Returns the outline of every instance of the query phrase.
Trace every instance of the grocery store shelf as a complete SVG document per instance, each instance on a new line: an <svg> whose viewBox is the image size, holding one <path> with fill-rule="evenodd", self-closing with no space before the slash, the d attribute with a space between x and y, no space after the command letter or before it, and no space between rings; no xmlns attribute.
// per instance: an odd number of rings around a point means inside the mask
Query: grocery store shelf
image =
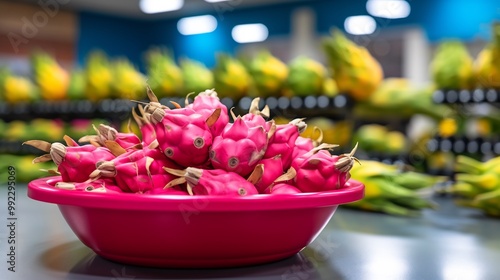
<svg viewBox="0 0 500 280"><path fill-rule="evenodd" d="M487 154L500 155L500 141L491 139L478 138L456 137L443 138L441 137L436 137L427 141L427 148L429 152L435 152L439 151L448 152L452 152L458 154Z"/></svg>
<svg viewBox="0 0 500 280"><path fill-rule="evenodd" d="M57 101L42 101L31 103L8 104L0 102L0 119L6 122L15 121L23 121L27 123L35 118L54 119L69 122L76 119L105 119L118 124L130 118L130 112L139 103L123 99L106 99L96 103L85 100ZM302 117L309 118L321 116L336 119L346 119L353 104L352 100L342 94L332 97L325 96L291 97L269 97L260 99L260 107L269 106L272 118L279 117L289 118ZM22 145L22 140L14 140L5 138L0 140L0 154L33 155L42 155L41 151L30 146ZM237 101L227 98L222 98L221 102L229 108L234 108L234 113L241 115L247 113L253 98L245 97ZM173 109L174 107L171 101L176 102L184 106L186 98L174 97L174 98L161 98L159 102Z"/></svg>
<svg viewBox="0 0 500 280"><path fill-rule="evenodd" d="M43 101L32 103L21 103L12 105L5 103L0 103L0 118L5 121L18 120L28 120L34 118L59 118L64 120L68 120L78 118L105 118L115 120L124 120L128 118L132 109L138 104L130 100L120 99L106 99L95 103L86 100L62 101ZM325 96L291 97L270 97L261 99L261 106L268 105L273 116L289 116L298 115L306 117L315 116L321 116L342 117L349 112L353 105L353 101L348 97L344 95L337 95L333 97ZM247 112L250 106L252 99L251 97L245 97L237 101L229 98L222 98L221 102L229 108L234 107L236 113L241 114ZM185 97L180 98L161 98L159 102L172 108L171 100L182 105L185 103Z"/></svg>
<svg viewBox="0 0 500 280"><path fill-rule="evenodd" d="M486 103L493 103L500 102L500 90L496 89L476 89L472 90L438 90L434 92L433 97L433 101L438 104L463 104Z"/></svg>
<svg viewBox="0 0 500 280"><path fill-rule="evenodd" d="M109 118L119 120L123 120L129 115L131 111L137 104L129 100L115 99L106 99L96 103L85 100L63 101L42 101L31 103L22 103L14 104L0 103L0 118L6 121L15 120L27 120L35 118L46 118L50 119L57 118L67 120L78 118Z"/></svg>
<svg viewBox="0 0 500 280"><path fill-rule="evenodd" d="M407 164L408 162L408 156L403 154L399 155L392 155L384 153L374 152L370 151L370 152L359 151L358 153L357 151L357 158L363 160L370 160L382 162L388 164L394 165Z"/></svg>
<svg viewBox="0 0 500 280"><path fill-rule="evenodd" d="M5 154L26 155L36 155L38 156L44 154L44 152L29 145L24 145L23 146L22 141L16 141L0 140L0 154Z"/></svg>
<svg viewBox="0 0 500 280"><path fill-rule="evenodd" d="M273 97L261 98L259 105L261 108L267 105L271 111L272 117L281 116L285 117L294 115L304 117L318 116L343 117L353 106L353 100L349 97L345 95L337 95L333 97L321 95L322 96L292 97ZM227 108L234 108L236 114L243 114L247 112L254 97L244 97L238 100L234 100L230 98L225 97L220 100ZM169 101L173 101L183 105L186 102L184 97L176 98L161 98L159 102L172 108L174 107Z"/></svg>

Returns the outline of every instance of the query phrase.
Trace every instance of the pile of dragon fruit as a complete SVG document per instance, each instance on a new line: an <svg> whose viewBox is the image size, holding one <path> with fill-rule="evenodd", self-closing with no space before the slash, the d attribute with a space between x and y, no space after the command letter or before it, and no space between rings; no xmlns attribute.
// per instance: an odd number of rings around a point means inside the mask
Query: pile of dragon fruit
<svg viewBox="0 0 500 280"><path fill-rule="evenodd" d="M314 140L299 135L307 127L303 119L295 119L286 124L277 124L270 118L269 107L259 108L259 98L254 98L248 113L237 116L222 103L213 89L198 93L191 104L187 96L185 107L173 102L175 108L171 109L161 103L148 87L149 103L139 104L131 113L140 128L141 138L133 133L120 132L110 126L102 124L95 128L97 134L86 136L76 141L68 136L64 137L66 145L58 142L50 143L38 139L24 142L48 153L33 159L34 163L52 160L58 167L50 173L60 175L61 181L55 184L56 188L79 191L117 193L244 196L258 194L287 194L333 190L342 188L350 177L349 173L356 159L354 155L356 147L348 154L334 155L330 152L336 145L321 143L321 136Z"/></svg>

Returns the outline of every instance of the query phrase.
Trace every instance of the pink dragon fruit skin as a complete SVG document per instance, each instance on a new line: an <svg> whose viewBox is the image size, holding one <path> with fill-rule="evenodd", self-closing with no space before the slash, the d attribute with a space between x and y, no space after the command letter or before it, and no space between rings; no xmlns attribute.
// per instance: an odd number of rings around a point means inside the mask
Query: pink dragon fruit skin
<svg viewBox="0 0 500 280"><path fill-rule="evenodd" d="M191 109L205 117L205 120L211 116L215 109L219 108L221 109L221 113L219 117L215 123L209 128L211 132L214 137L221 134L225 126L229 123L229 119L228 110L226 106L222 103L218 97L216 91L212 90L205 90L204 92L200 92L194 99L193 103L189 104L186 97L186 107Z"/></svg>
<svg viewBox="0 0 500 280"><path fill-rule="evenodd" d="M260 193L265 194L269 194L276 184L286 184L291 185L296 175L296 172L294 168L289 168L284 174L282 169L281 160L279 156L271 159L265 159L261 160L252 173L247 179L252 182Z"/></svg>
<svg viewBox="0 0 500 280"><path fill-rule="evenodd" d="M185 190L179 186L171 186L173 187L165 188L154 188L147 191L143 194L160 195L189 195L189 193Z"/></svg>
<svg viewBox="0 0 500 280"><path fill-rule="evenodd" d="M152 149L147 147L140 150L130 151L118 156L113 160L101 163L90 176L93 179L104 177L113 177L117 185L123 192L144 193L156 188L162 188L177 177L166 172L162 169L165 167L176 168L181 168L164 156L162 152L158 149Z"/></svg>
<svg viewBox="0 0 500 280"><path fill-rule="evenodd" d="M299 189L292 185L284 182L280 183L277 183L275 184L271 187L266 189L266 194L291 194L302 193Z"/></svg>
<svg viewBox="0 0 500 280"><path fill-rule="evenodd" d="M306 128L306 124L300 119L294 119L290 123L282 125L277 125L275 133L271 137L266 151L263 157L268 158L274 157L280 154L284 170L288 169L291 165L294 147L295 147L296 140L301 132Z"/></svg>
<svg viewBox="0 0 500 280"><path fill-rule="evenodd" d="M320 146L305 154L293 160L292 166L296 171L296 176L294 180L294 186L303 192L315 192L332 190L342 188L350 177L350 170L357 159L353 156L357 148L357 144L350 153L337 156L333 156L326 150L317 149L321 147Z"/></svg>
<svg viewBox="0 0 500 280"><path fill-rule="evenodd" d="M97 146L106 146L106 141L113 141L126 150L134 149L138 149L142 147L142 143L138 136L133 133L127 133L119 132L114 128L108 125L101 124L97 127L94 126L94 129L97 133L97 135L91 135L85 136L79 139L79 142L89 142Z"/></svg>
<svg viewBox="0 0 500 280"><path fill-rule="evenodd" d="M93 151L85 153L76 151L70 147L66 147L66 152L64 158L58 166L58 170L61 174L63 181L72 182L83 182L89 179L89 176L99 163L103 161L111 160L116 157L105 147L96 147ZM56 154L61 150L56 147L51 152L53 159L58 156L53 154Z"/></svg>
<svg viewBox="0 0 500 280"><path fill-rule="evenodd" d="M145 110L150 114L150 120L154 127L159 145L159 147L167 157L183 167L206 167L209 163L209 149L212 144L213 137L210 128L217 121L221 114L221 108L216 108L208 118L202 115L197 113L191 108L183 108L169 109L164 106L159 106L155 100L157 100L152 91L148 90L148 95L151 101ZM175 107L180 107L177 103Z"/></svg>
<svg viewBox="0 0 500 280"><path fill-rule="evenodd" d="M271 121L266 121L265 118L260 115L255 114L251 113L248 113L242 116L241 117L241 118L248 126L253 127L263 127L266 131L270 131L270 127L273 122Z"/></svg>
<svg viewBox="0 0 500 280"><path fill-rule="evenodd" d="M212 195L235 196L242 196L258 194L258 192L253 183L233 172L229 172L219 169L202 169L189 167L184 170L177 170L165 168L166 171L186 179L188 193L192 195Z"/></svg>
<svg viewBox="0 0 500 280"><path fill-rule="evenodd" d="M156 131L163 130L165 137L158 137L160 148L165 154L168 157L183 167L194 167L203 166L207 164L209 160L209 149L212 144L213 139L209 127L206 123L206 119L201 114L194 114L187 116L172 114L166 114L160 126ZM162 135L158 132L158 136Z"/></svg>
<svg viewBox="0 0 500 280"><path fill-rule="evenodd" d="M132 162L123 164L116 166L116 179L117 183L122 189L126 186L134 193L143 193L155 188L155 186L160 187L164 186L173 179L167 174L150 174L147 169L147 162L149 158L145 158L136 162Z"/></svg>
<svg viewBox="0 0 500 280"><path fill-rule="evenodd" d="M319 136L315 139L300 136L296 139L294 148L292 154L292 158L296 158L310 151L316 147L321 143L323 138L323 134L322 130L317 127L314 127L313 131L319 133Z"/></svg>
<svg viewBox="0 0 500 280"><path fill-rule="evenodd" d="M64 189L78 191L96 192L117 193L122 193L122 191L116 184L113 178L101 178L93 181L89 180L84 182L75 183L69 182L57 182L54 186L59 189Z"/></svg>
<svg viewBox="0 0 500 280"><path fill-rule="evenodd" d="M259 181L255 183L255 187L258 189L259 193L265 193L266 189L274 183L277 178L281 176L284 172L281 158L279 155L272 158L265 159L261 159L258 163L258 165L262 165L263 170L262 171L262 175Z"/></svg>
<svg viewBox="0 0 500 280"><path fill-rule="evenodd" d="M221 169L239 174L240 176L245 177L249 175L263 156L267 147L268 138L268 134L262 126L250 127L247 124L241 117L237 117L234 122L227 125L222 134L214 138L210 151L210 160L213 167L217 169Z"/></svg>
<svg viewBox="0 0 500 280"><path fill-rule="evenodd" d="M292 154L292 158L296 158L300 156L301 156L314 148L315 148L315 146L312 140L312 139L305 137L300 136L296 139Z"/></svg>
<svg viewBox="0 0 500 280"><path fill-rule="evenodd" d="M66 182L83 182L88 180L91 173L101 161L107 161L115 158L114 154L106 147L97 147L90 144L79 146L65 146L61 143L56 142L51 144L45 141L35 140L31 140L24 143L40 149L49 153L33 159L33 163L42 162L51 160L55 163L63 181ZM68 144L74 145L75 141L67 137L65 139Z"/></svg>
<svg viewBox="0 0 500 280"><path fill-rule="evenodd" d="M156 141L157 137L154 125L150 122L151 114L145 112L144 108L139 104L138 107L137 107L141 115L139 116L134 109L133 111L132 109L132 114L133 118L139 127L139 128L141 132L142 140L141 142L143 147L147 147L148 146L155 141Z"/></svg>
<svg viewBox="0 0 500 280"><path fill-rule="evenodd" d="M269 122L265 120L270 117L270 111L268 106L266 105L261 111L259 108L260 97L255 97L252 101L250 105L248 113L242 116L242 118L248 125L252 127L256 126L260 126L264 127L268 132L271 127L272 121ZM233 115L233 119L236 119L236 116Z"/></svg>

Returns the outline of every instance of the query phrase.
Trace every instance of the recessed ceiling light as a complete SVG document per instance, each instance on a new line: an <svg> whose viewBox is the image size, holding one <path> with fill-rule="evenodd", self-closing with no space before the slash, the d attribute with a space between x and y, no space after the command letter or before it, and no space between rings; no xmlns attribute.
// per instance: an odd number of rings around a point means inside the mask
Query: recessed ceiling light
<svg viewBox="0 0 500 280"><path fill-rule="evenodd" d="M144 13L149 14L159 13L171 11L178 10L182 8L184 3L184 0L167 0L169 1L163 0L141 0L139 4L140 8Z"/></svg>
<svg viewBox="0 0 500 280"><path fill-rule="evenodd" d="M235 26L232 30L232 37L236 42L241 43L261 42L266 40L268 36L268 29L264 24L258 23L256 24L244 24Z"/></svg>
<svg viewBox="0 0 500 280"><path fill-rule="evenodd" d="M364 15L360 15L362 16L351 16L346 18L344 23L344 27L346 31L347 32L354 35L363 35L372 34L376 29L376 23L374 19L372 17Z"/></svg>
<svg viewBox="0 0 500 280"><path fill-rule="evenodd" d="M392 19L404 18L408 17L411 11L410 5L407 1L403 0L368 0L366 4L366 8L369 14L373 16Z"/></svg>
<svg viewBox="0 0 500 280"><path fill-rule="evenodd" d="M229 0L204 0L207 2L211 3L224 2L231 1Z"/></svg>
<svg viewBox="0 0 500 280"><path fill-rule="evenodd" d="M184 35L192 35L197 34L208 33L214 31L217 27L217 21L215 17L211 15L204 15L202 16L187 17L180 19L177 23L177 28L180 33Z"/></svg>

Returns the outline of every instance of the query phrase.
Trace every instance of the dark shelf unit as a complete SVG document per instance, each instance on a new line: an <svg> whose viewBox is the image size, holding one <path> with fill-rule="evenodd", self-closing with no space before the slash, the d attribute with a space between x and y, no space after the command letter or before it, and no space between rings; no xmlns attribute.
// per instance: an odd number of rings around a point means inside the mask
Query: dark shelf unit
<svg viewBox="0 0 500 280"><path fill-rule="evenodd" d="M459 90L452 89L440 90L436 90L433 95L433 101L438 104L465 104L492 103L496 103L500 102L500 89L483 89L479 88L477 89L469 90L465 89Z"/></svg>
<svg viewBox="0 0 500 280"><path fill-rule="evenodd" d="M450 137L446 138L442 137L435 137L427 142L427 149L431 152L443 151L444 152L452 152L456 154L481 154L500 155L500 139L497 138L493 139L476 138L458 137Z"/></svg>
<svg viewBox="0 0 500 280"><path fill-rule="evenodd" d="M0 118L5 121L20 120L29 120L35 118L47 118L49 119L56 118L64 120L70 120L78 118L108 118L114 120L122 120L128 117L131 111L136 105L134 102L120 99L108 99L95 103L83 100L67 101L43 101L31 103L21 103L12 105L5 103L0 103Z"/></svg>
<svg viewBox="0 0 500 280"><path fill-rule="evenodd" d="M430 152L442 151L447 152L452 152L456 154L500 155L500 138L493 136L486 138L473 138L461 135L450 137L441 137L437 136L427 142L427 147ZM458 110L464 109L466 108L462 106L478 104L487 104L497 106L500 102L500 89L484 89L479 88L471 90L464 89L460 90L451 89L443 90L436 90L433 95L434 102L440 104L447 104L454 107Z"/></svg>
<svg viewBox="0 0 500 280"><path fill-rule="evenodd" d="M61 101L42 101L31 103L8 104L0 102L0 119L5 121L20 120L27 120L35 118L59 118L65 120L69 120L77 118L107 118L113 120L126 120L130 115L131 110L137 106L137 102L121 99L106 99L95 103L87 100ZM325 96L291 97L274 97L262 98L260 101L261 106L268 105L273 116L300 116L308 117L322 115L333 117L344 118L345 114L349 113L353 105L352 99L345 95L338 95L333 97ZM246 113L249 109L252 97L245 97L236 101L229 98L222 98L221 102L229 108L234 108L237 113ZM171 108L175 107L170 101L178 102L182 107L185 102L185 98L161 98L159 102Z"/></svg>
<svg viewBox="0 0 500 280"><path fill-rule="evenodd" d="M427 147L430 152L442 151L451 152L458 154L465 154L500 155L500 138L496 137L482 138L476 137L472 138L460 135L452 137L441 137L437 136L427 142ZM478 89L468 90L464 89L460 90L451 89L443 90L436 90L433 95L434 102L441 104L447 104L451 106L463 106L477 104L489 104L494 106L500 104L500 89L486 89L476 88Z"/></svg>
<svg viewBox="0 0 500 280"><path fill-rule="evenodd" d="M426 145L427 149L430 153L441 152L448 152L457 155L466 155L474 157L491 157L500 155L500 137L495 136L487 137L470 137L463 135L455 135L457 136L447 137L436 136L429 140ZM465 113L473 106L481 104L485 104L497 107L500 105L500 89L490 88L476 88L474 89L442 89L436 90L433 94L433 101L438 104L445 104ZM436 174L454 176L454 170L430 170L427 172Z"/></svg>
<svg viewBox="0 0 500 280"><path fill-rule="evenodd" d="M335 119L345 119L347 115L351 112L355 102L348 96L341 94L332 97L323 95L319 96L295 97L274 97L260 98L259 106L262 108L267 105L271 112L271 117L287 117L285 118L325 116ZM233 108L235 114L246 114L254 97L244 97L238 100L234 100L230 98L225 97L220 100L228 109ZM185 103L185 97L179 98L174 97L172 98L161 98L159 102L171 108L175 107L169 102L171 101L178 103L183 107ZM192 102L191 98L188 102Z"/></svg>
<svg viewBox="0 0 500 280"><path fill-rule="evenodd" d="M17 120L29 121L35 118L60 119L67 122L76 119L102 118L115 122L121 122L129 119L132 111L139 103L122 99L106 99L98 102L93 102L86 100L56 101L42 101L31 103L8 104L0 102L0 119L6 122ZM342 120L350 117L354 103L352 99L345 95L337 95L332 97L326 96L291 97L276 97L260 98L260 107L269 106L271 113L271 117L283 117L292 119L298 117L310 118L318 116L323 116L338 120ZM0 140L0 153L21 154L40 154L40 151L28 146L22 145L22 141L14 141ZM248 111L253 97L245 97L239 100L235 100L228 98L221 98L221 102L229 108L233 108L235 115L244 114ZM185 102L185 97L173 97L171 98L161 98L160 103L174 109L172 101L184 106Z"/></svg>
<svg viewBox="0 0 500 280"><path fill-rule="evenodd" d="M23 145L23 141L16 141L0 140L0 154L5 154L26 155L34 155L39 156L45 153L45 152L39 150L29 145Z"/></svg>

